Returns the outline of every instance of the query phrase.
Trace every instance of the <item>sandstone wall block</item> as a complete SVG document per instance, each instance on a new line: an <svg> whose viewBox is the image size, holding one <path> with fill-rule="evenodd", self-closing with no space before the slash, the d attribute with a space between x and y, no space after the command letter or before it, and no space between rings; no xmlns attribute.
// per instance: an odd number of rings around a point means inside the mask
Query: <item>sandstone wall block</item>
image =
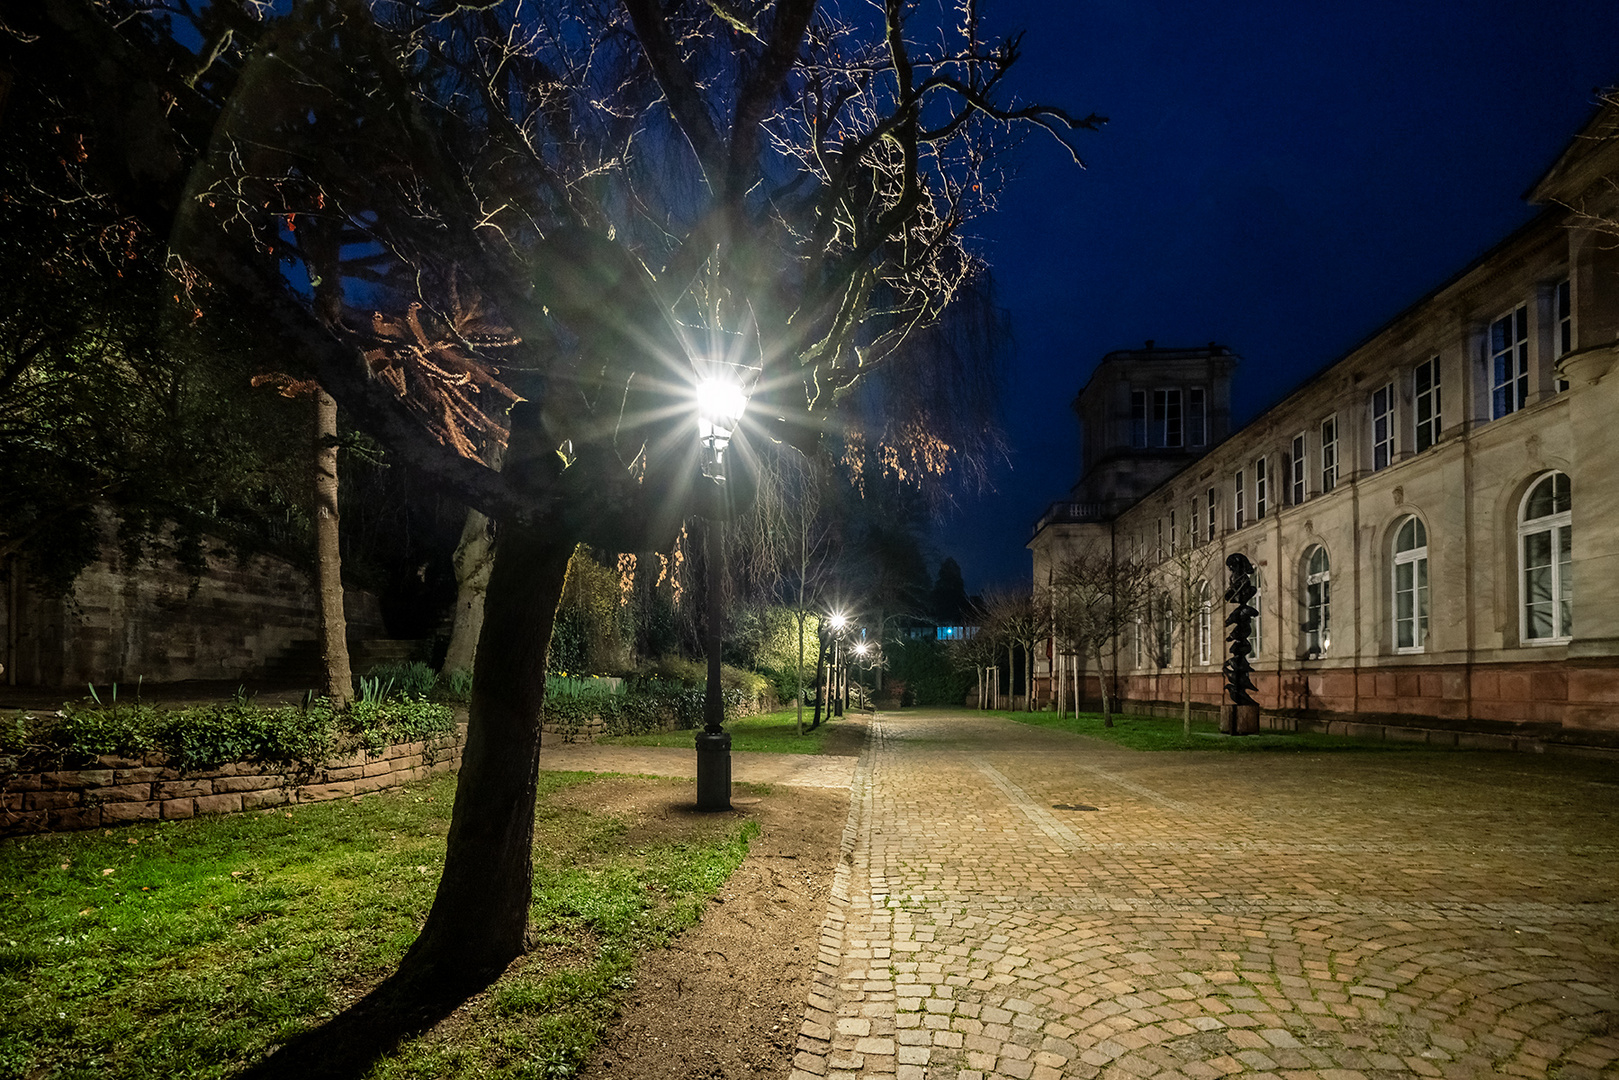
<svg viewBox="0 0 1619 1080"><path fill-rule="evenodd" d="M143 821L158 820L161 815L161 801L149 800L142 802L136 801L109 803L101 807L101 824L106 825Z"/></svg>
<svg viewBox="0 0 1619 1080"><path fill-rule="evenodd" d="M247 792L282 786L283 780L281 775L260 775L222 777L212 781L213 793L218 794Z"/></svg>
<svg viewBox="0 0 1619 1080"><path fill-rule="evenodd" d="M195 798L195 811L197 815L233 813L241 811L243 807L241 794L218 794Z"/></svg>

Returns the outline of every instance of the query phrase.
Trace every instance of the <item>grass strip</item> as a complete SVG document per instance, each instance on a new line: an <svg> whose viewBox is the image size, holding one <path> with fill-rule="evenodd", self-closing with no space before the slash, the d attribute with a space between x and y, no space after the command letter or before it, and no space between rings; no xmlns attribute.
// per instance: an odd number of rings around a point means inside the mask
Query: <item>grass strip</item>
<svg viewBox="0 0 1619 1080"><path fill-rule="evenodd" d="M455 778L445 777L364 798L253 814L0 841L0 1000L0 1075L37 1079L227 1077L294 1035L335 1014L386 976L413 939L429 907L443 862ZM572 1076L598 1039L633 976L633 959L695 923L704 903L741 863L756 827L750 822L705 838L627 845L624 820L559 804L558 793L595 777L581 773L542 773L536 826L534 923L541 946L454 1017L374 1067L375 1078Z"/></svg>
<svg viewBox="0 0 1619 1080"><path fill-rule="evenodd" d="M726 730L732 734L732 751L810 754L823 754L825 741L839 720L823 721L819 727L802 735L797 734L797 712L790 709L771 713L739 718L726 724ZM676 747L691 749L695 731L684 730L597 739L600 745ZM812 720L812 712L806 708L804 723L807 729Z"/></svg>
<svg viewBox="0 0 1619 1080"><path fill-rule="evenodd" d="M1428 749L1424 744L1369 740L1307 732L1266 732L1238 737L1221 734L1213 721L1193 719L1189 738L1184 732L1180 717L1157 717L1133 714L1114 714L1114 728L1105 727L1099 712L1060 717L1052 712L995 711L987 714L1004 717L1021 723L1097 738L1118 746L1141 751L1200 751L1237 753L1270 752L1318 753L1327 752L1405 752Z"/></svg>

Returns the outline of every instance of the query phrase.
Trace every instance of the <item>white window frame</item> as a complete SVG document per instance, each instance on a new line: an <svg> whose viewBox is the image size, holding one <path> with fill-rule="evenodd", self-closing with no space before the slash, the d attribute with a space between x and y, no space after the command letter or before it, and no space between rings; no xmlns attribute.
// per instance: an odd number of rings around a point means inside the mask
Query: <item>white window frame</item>
<svg viewBox="0 0 1619 1080"><path fill-rule="evenodd" d="M1372 407L1372 470L1379 471L1394 463L1396 416L1396 403L1395 387L1392 382L1373 391L1371 399Z"/></svg>
<svg viewBox="0 0 1619 1080"><path fill-rule="evenodd" d="M1161 561L1165 557L1164 536L1164 521L1161 517L1156 520L1156 552L1157 558Z"/></svg>
<svg viewBox="0 0 1619 1080"><path fill-rule="evenodd" d="M1216 537L1218 513L1218 495L1217 488L1212 487L1207 490L1207 516L1205 524L1207 541L1212 542Z"/></svg>
<svg viewBox="0 0 1619 1080"><path fill-rule="evenodd" d="M1245 524L1245 498L1244 471L1239 469L1235 474L1233 506L1233 530L1241 530Z"/></svg>
<svg viewBox="0 0 1619 1080"><path fill-rule="evenodd" d="M1430 617L1430 581L1426 525L1415 515L1408 515L1400 521L1393 534L1393 552L1391 570L1391 606L1392 642L1396 653L1421 653L1426 651ZM1421 542L1403 550L1399 548L1400 536L1408 525L1412 526L1415 536L1420 536ZM1409 618L1401 616L1401 593L1410 593L1411 613ZM1403 624L1409 624L1410 645L1401 645ZM1408 567L1410 580L1405 587L1401 582L1402 569Z"/></svg>
<svg viewBox="0 0 1619 1080"><path fill-rule="evenodd" d="M1198 663L1205 666L1211 664L1212 644L1212 600L1210 584L1206 581L1199 583L1198 590L1199 602L1197 628Z"/></svg>
<svg viewBox="0 0 1619 1080"><path fill-rule="evenodd" d="M1491 419L1498 419L1525 408L1528 403L1529 382L1528 304L1522 304L1491 321L1486 333L1487 375L1491 389Z"/></svg>
<svg viewBox="0 0 1619 1080"><path fill-rule="evenodd" d="M1307 438L1305 432L1300 432L1292 439L1292 451L1290 463L1290 483L1291 497L1293 505L1303 504L1307 497Z"/></svg>
<svg viewBox="0 0 1619 1080"><path fill-rule="evenodd" d="M1194 496L1189 502L1189 513L1188 544L1189 548L1196 548L1200 543L1201 532L1199 499Z"/></svg>
<svg viewBox="0 0 1619 1080"><path fill-rule="evenodd" d="M1251 625L1250 645L1255 655L1263 652L1264 645L1263 596L1264 591L1262 570L1256 566L1250 578L1251 583L1255 589L1255 593L1250 603L1255 612Z"/></svg>
<svg viewBox="0 0 1619 1080"><path fill-rule="evenodd" d="M1186 426L1187 444L1196 447L1205 446L1208 441L1207 393L1204 387L1189 387L1187 391Z"/></svg>
<svg viewBox="0 0 1619 1080"><path fill-rule="evenodd" d="M1168 512L1170 544L1170 551L1171 555L1177 554L1179 549L1179 533L1175 508L1170 508Z"/></svg>
<svg viewBox="0 0 1619 1080"><path fill-rule="evenodd" d="M1151 440L1153 446L1174 449L1183 447L1185 434L1182 392L1180 388L1158 388L1153 391L1151 421Z"/></svg>
<svg viewBox="0 0 1619 1080"><path fill-rule="evenodd" d="M1572 637L1572 614L1571 605L1573 593L1572 565L1566 569L1558 555L1566 542L1571 551L1572 519L1571 483L1569 508L1531 520L1524 520L1530 500L1542 483L1551 482L1554 486L1554 507L1556 478L1560 476L1567 480L1566 474L1553 470L1538 476L1529 486L1520 502L1518 517L1518 544L1519 624L1520 640L1523 644L1535 646L1566 644ZM1528 582L1528 543L1531 538L1544 533L1550 533L1549 546L1551 557L1549 572L1553 635L1544 637L1530 637L1529 609L1531 605Z"/></svg>
<svg viewBox="0 0 1619 1080"><path fill-rule="evenodd" d="M1414 437L1413 445L1415 452L1420 453L1438 443L1442 430L1441 368L1438 355L1416 365L1412 373Z"/></svg>
<svg viewBox="0 0 1619 1080"><path fill-rule="evenodd" d="M1331 642L1331 584L1330 555L1322 544L1314 544L1306 551L1302 575L1304 613L1300 624L1306 658L1328 655ZM1315 552L1320 552L1323 558L1322 569L1313 571Z"/></svg>
<svg viewBox="0 0 1619 1080"><path fill-rule="evenodd" d="M1573 311L1571 299L1571 281L1566 278L1554 285L1552 292L1553 318L1553 356L1554 362L1573 350ZM1569 390L1568 379L1557 377L1554 384L1557 392Z"/></svg>
<svg viewBox="0 0 1619 1080"><path fill-rule="evenodd" d="M1337 418L1335 414L1322 420L1319 426L1321 438L1321 494L1329 493L1336 488L1338 480L1338 431Z"/></svg>
<svg viewBox="0 0 1619 1080"><path fill-rule="evenodd" d="M1135 449L1145 449L1148 445L1148 405L1147 390L1131 390L1131 408L1129 434L1130 446Z"/></svg>
<svg viewBox="0 0 1619 1080"><path fill-rule="evenodd" d="M1254 517L1255 521L1262 520L1266 515L1269 508L1269 483L1268 456L1261 456L1253 461L1254 479L1255 510Z"/></svg>

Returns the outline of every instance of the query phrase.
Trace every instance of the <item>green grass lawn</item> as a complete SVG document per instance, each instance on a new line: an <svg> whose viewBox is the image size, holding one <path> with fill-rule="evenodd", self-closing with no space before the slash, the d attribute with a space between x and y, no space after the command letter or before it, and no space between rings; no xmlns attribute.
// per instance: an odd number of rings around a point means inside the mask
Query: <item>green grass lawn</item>
<svg viewBox="0 0 1619 1080"><path fill-rule="evenodd" d="M733 737L732 750L782 753L819 754L824 752L824 741L840 720L823 721L820 727L801 735L797 733L796 710L787 710L737 719L724 725ZM695 732L686 730L631 736L623 736L600 739L598 743L604 745L647 746L692 748ZM812 721L812 709L807 707L804 714L806 729Z"/></svg>
<svg viewBox="0 0 1619 1080"><path fill-rule="evenodd" d="M1142 751L1196 750L1226 752L1376 752L1424 750L1426 745L1358 739L1307 732L1268 732L1238 737L1222 735L1213 721L1192 720L1190 737L1183 734L1183 721L1178 717L1169 718L1115 713L1113 728L1104 727L1100 713L1083 713L1078 716L1059 717L1052 712L997 711L991 714L1028 724L1098 738L1119 746Z"/></svg>
<svg viewBox="0 0 1619 1080"><path fill-rule="evenodd" d="M432 899L442 862L455 780L447 777L363 798L271 812L0 841L0 1077L161 1079L228 1076L296 1033L336 1013L388 974L413 939ZM536 835L534 920L539 952L514 966L448 1035L432 1033L408 1042L372 1071L375 1078L567 1076L585 1059L633 978L633 958L695 922L704 904L743 859L756 826L746 823L704 842L626 845L622 819L555 805L556 793L592 778L583 773L541 773Z"/></svg>

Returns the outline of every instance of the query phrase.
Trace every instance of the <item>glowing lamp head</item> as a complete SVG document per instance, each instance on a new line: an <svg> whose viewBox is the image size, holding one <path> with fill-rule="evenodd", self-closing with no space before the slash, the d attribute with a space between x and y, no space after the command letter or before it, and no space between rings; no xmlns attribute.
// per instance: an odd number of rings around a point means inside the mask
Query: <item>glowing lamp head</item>
<svg viewBox="0 0 1619 1080"><path fill-rule="evenodd" d="M846 616L840 613L832 613L829 618L828 623L831 629L835 631L842 631L846 626L848 621Z"/></svg>
<svg viewBox="0 0 1619 1080"><path fill-rule="evenodd" d="M734 382L717 379L705 379L695 388L701 436L705 441L712 438L724 442L728 440L740 421L747 404L747 398L742 388Z"/></svg>
<svg viewBox="0 0 1619 1080"><path fill-rule="evenodd" d="M696 389L700 441L704 450L703 473L716 481L723 482L725 478L723 460L724 452L734 431L739 423L747 403L747 397L742 388L733 381L709 378L699 383Z"/></svg>
<svg viewBox="0 0 1619 1080"><path fill-rule="evenodd" d="M870 647L866 641L860 641L853 647L856 655L860 657L864 657L868 654Z"/></svg>

